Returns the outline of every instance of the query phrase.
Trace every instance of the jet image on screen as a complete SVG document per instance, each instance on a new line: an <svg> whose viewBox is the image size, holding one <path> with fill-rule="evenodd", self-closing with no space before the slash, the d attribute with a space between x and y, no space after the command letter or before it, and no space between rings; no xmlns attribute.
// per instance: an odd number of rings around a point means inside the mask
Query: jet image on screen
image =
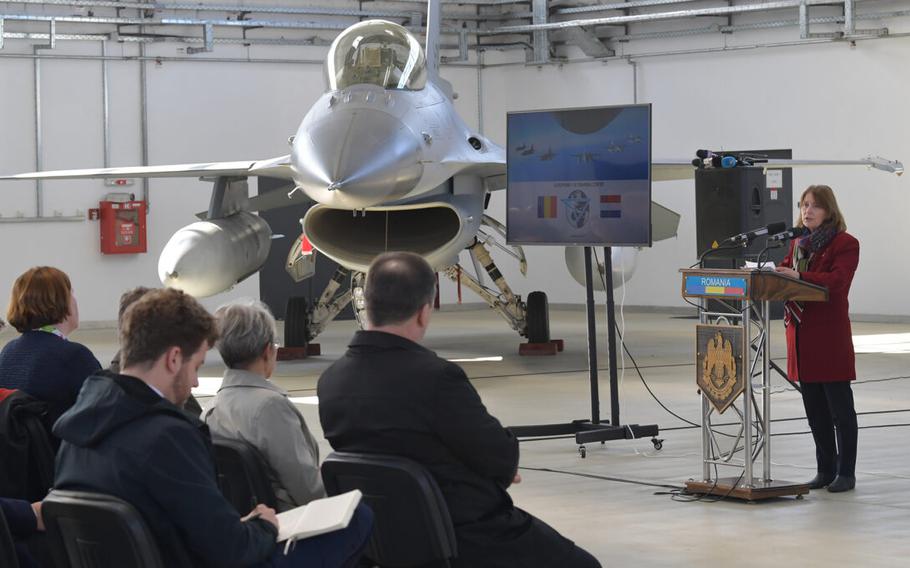
<svg viewBox="0 0 910 568"><path fill-rule="evenodd" d="M651 246L650 105L627 106L509 113L507 120L507 226L509 242L516 244L618 246Z"/></svg>

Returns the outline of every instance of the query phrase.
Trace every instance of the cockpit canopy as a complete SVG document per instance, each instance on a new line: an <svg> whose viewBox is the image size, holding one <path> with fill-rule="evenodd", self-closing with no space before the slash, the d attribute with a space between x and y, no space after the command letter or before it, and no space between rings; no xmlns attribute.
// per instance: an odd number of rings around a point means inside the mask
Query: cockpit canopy
<svg viewBox="0 0 910 568"><path fill-rule="evenodd" d="M329 89L336 90L359 84L373 84L387 89L406 90L419 90L425 87L427 75L427 68L424 50L413 35L405 28L397 24L382 20L372 20L353 25L336 37L329 51L326 63L326 72Z"/></svg>

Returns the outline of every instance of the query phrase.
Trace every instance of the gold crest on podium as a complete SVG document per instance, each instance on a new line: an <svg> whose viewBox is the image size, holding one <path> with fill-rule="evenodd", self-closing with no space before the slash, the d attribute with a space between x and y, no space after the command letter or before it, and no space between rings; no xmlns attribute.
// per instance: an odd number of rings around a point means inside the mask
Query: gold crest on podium
<svg viewBox="0 0 910 568"><path fill-rule="evenodd" d="M744 390L745 382L744 378L745 374L742 363L743 331L740 326L706 325L697 325L696 361L697 365L697 384L719 413L723 413Z"/></svg>

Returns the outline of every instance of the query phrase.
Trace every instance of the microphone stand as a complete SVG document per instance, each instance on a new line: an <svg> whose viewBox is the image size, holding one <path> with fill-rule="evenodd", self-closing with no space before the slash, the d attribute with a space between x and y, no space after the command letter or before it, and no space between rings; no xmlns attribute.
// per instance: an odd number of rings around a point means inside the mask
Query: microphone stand
<svg viewBox="0 0 910 568"><path fill-rule="evenodd" d="M696 264L700 268L704 268L704 261L707 257L719 252L734 250L748 246L749 241L742 242L744 243L723 246L719 246L716 248L710 248L702 252Z"/></svg>
<svg viewBox="0 0 910 568"><path fill-rule="evenodd" d="M757 269L762 270L765 263L771 260L767 256L771 248L779 248L783 246L783 241L778 241L773 243L768 243L760 252L757 258ZM763 255L767 257L763 261L762 259Z"/></svg>

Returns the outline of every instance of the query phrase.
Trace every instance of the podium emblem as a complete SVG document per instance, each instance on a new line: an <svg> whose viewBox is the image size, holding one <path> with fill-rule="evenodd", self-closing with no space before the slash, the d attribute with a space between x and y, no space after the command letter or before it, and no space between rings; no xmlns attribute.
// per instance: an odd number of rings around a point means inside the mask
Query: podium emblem
<svg viewBox="0 0 910 568"><path fill-rule="evenodd" d="M697 384L719 413L723 413L744 390L745 384L742 360L743 337L741 328L737 326L699 325L697 329L697 345L696 349L697 369Z"/></svg>

